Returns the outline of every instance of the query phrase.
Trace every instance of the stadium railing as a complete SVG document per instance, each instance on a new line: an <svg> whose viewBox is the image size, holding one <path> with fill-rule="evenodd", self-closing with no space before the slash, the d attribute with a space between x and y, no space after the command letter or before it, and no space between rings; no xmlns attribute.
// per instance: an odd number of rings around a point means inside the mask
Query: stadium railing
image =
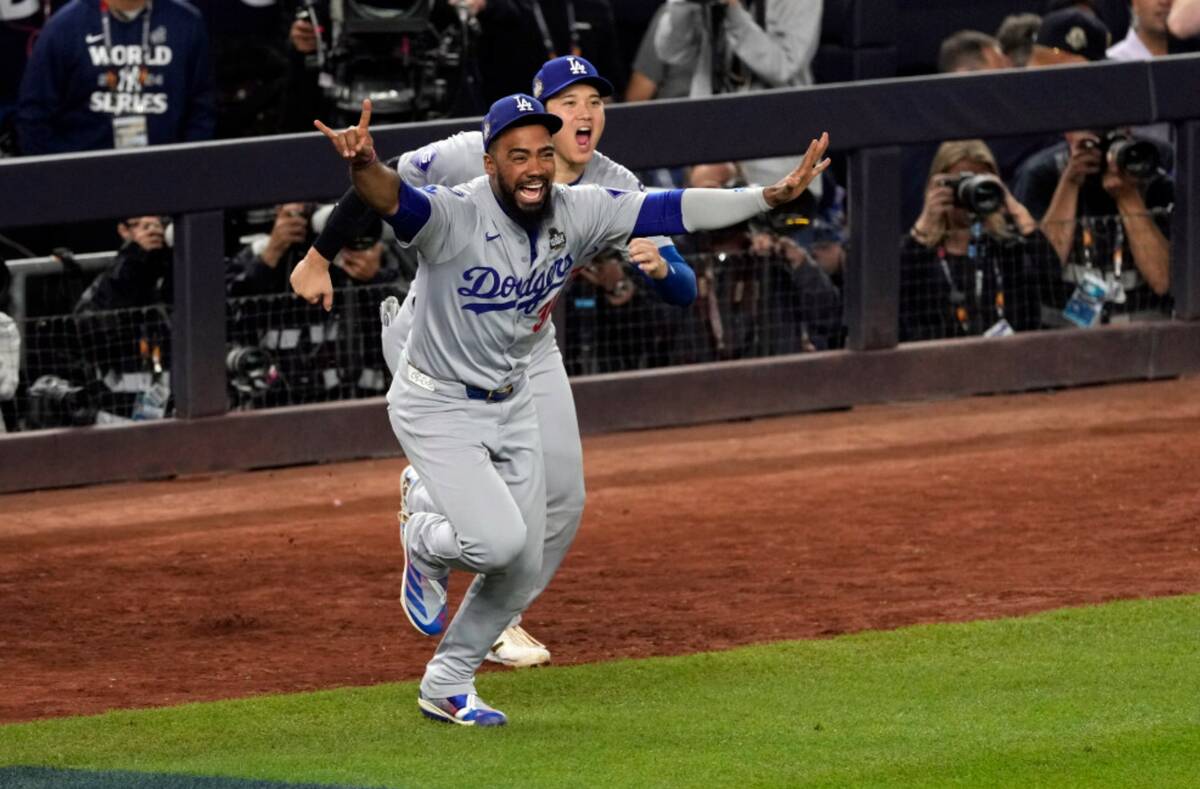
<svg viewBox="0 0 1200 789"><path fill-rule="evenodd" d="M909 78L613 107L604 152L634 169L793 154L824 129L847 158L851 253L843 293L846 350L583 376L573 380L582 429L590 432L765 415L883 401L1151 378L1200 371L1200 157L1200 108L1190 87L1200 83L1200 56L1180 56L1139 63L1113 63L984 74ZM1171 227L1173 321L1084 332L1038 332L997 343L974 339L898 344L900 197L900 146L953 139L1167 122L1175 126L1177 199ZM225 299L222 272L222 210L302 199L328 199L346 189L346 172L316 133L265 138L0 161L1 228L159 213L177 216L171 380L178 419L100 430L48 430L0 438L0 490L396 454L379 398L230 414L227 392ZM401 151L476 125L472 119L379 128L375 136L381 151Z"/></svg>

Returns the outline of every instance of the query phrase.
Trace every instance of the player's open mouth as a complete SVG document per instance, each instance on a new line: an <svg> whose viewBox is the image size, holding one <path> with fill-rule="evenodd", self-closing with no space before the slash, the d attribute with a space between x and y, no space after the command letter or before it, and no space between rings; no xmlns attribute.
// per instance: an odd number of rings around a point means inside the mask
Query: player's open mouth
<svg viewBox="0 0 1200 789"><path fill-rule="evenodd" d="M539 180L520 185L516 191L518 199L522 202L532 204L540 203L544 198L546 187L546 182Z"/></svg>
<svg viewBox="0 0 1200 789"><path fill-rule="evenodd" d="M587 149L589 147L592 135L592 130L590 126L585 126L577 129L575 133L575 139L578 146L583 149Z"/></svg>

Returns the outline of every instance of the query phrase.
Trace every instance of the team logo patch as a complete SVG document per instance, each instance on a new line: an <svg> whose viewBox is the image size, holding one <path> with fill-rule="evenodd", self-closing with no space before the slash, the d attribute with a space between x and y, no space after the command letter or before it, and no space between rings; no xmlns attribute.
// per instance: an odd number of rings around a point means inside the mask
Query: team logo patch
<svg viewBox="0 0 1200 789"><path fill-rule="evenodd" d="M533 85L533 96L536 98L540 98L543 92L544 88L543 82L539 79L535 78Z"/></svg>
<svg viewBox="0 0 1200 789"><path fill-rule="evenodd" d="M566 243L566 238L564 233L555 228L551 228L549 234L549 241L551 252L565 247Z"/></svg>
<svg viewBox="0 0 1200 789"><path fill-rule="evenodd" d="M518 111L523 113L528 112L532 112L534 108L533 104L521 96L516 96L516 107Z"/></svg>
<svg viewBox="0 0 1200 789"><path fill-rule="evenodd" d="M491 125L490 121L484 121L482 129L483 135L485 140L490 137Z"/></svg>

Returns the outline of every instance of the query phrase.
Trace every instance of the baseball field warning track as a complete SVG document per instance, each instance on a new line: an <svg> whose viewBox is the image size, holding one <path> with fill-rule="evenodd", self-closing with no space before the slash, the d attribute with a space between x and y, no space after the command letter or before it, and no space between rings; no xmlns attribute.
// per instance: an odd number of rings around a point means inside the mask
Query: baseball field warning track
<svg viewBox="0 0 1200 789"><path fill-rule="evenodd" d="M850 411L597 437L584 441L589 498L583 529L559 576L524 619L528 630L549 644L557 664L690 652L918 623L996 617L1112 599L1200 592L1200 493L1194 472L1200 452L1200 379L859 409ZM0 647L0 722L418 678L435 644L410 629L397 602L401 564L395 517L402 460L398 459L0 496ZM452 593L460 595L469 579L454 575Z"/></svg>

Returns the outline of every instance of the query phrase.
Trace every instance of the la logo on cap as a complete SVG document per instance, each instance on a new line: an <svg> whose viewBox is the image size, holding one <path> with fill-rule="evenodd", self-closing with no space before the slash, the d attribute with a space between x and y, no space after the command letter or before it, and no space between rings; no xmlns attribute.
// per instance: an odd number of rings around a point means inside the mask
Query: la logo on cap
<svg viewBox="0 0 1200 789"><path fill-rule="evenodd" d="M527 100L519 95L516 99L516 104L518 112L532 112L534 109L533 105Z"/></svg>
<svg viewBox="0 0 1200 789"><path fill-rule="evenodd" d="M572 57L568 57L568 61L570 65L570 70L571 74L576 75L587 74L587 67L582 63Z"/></svg>

